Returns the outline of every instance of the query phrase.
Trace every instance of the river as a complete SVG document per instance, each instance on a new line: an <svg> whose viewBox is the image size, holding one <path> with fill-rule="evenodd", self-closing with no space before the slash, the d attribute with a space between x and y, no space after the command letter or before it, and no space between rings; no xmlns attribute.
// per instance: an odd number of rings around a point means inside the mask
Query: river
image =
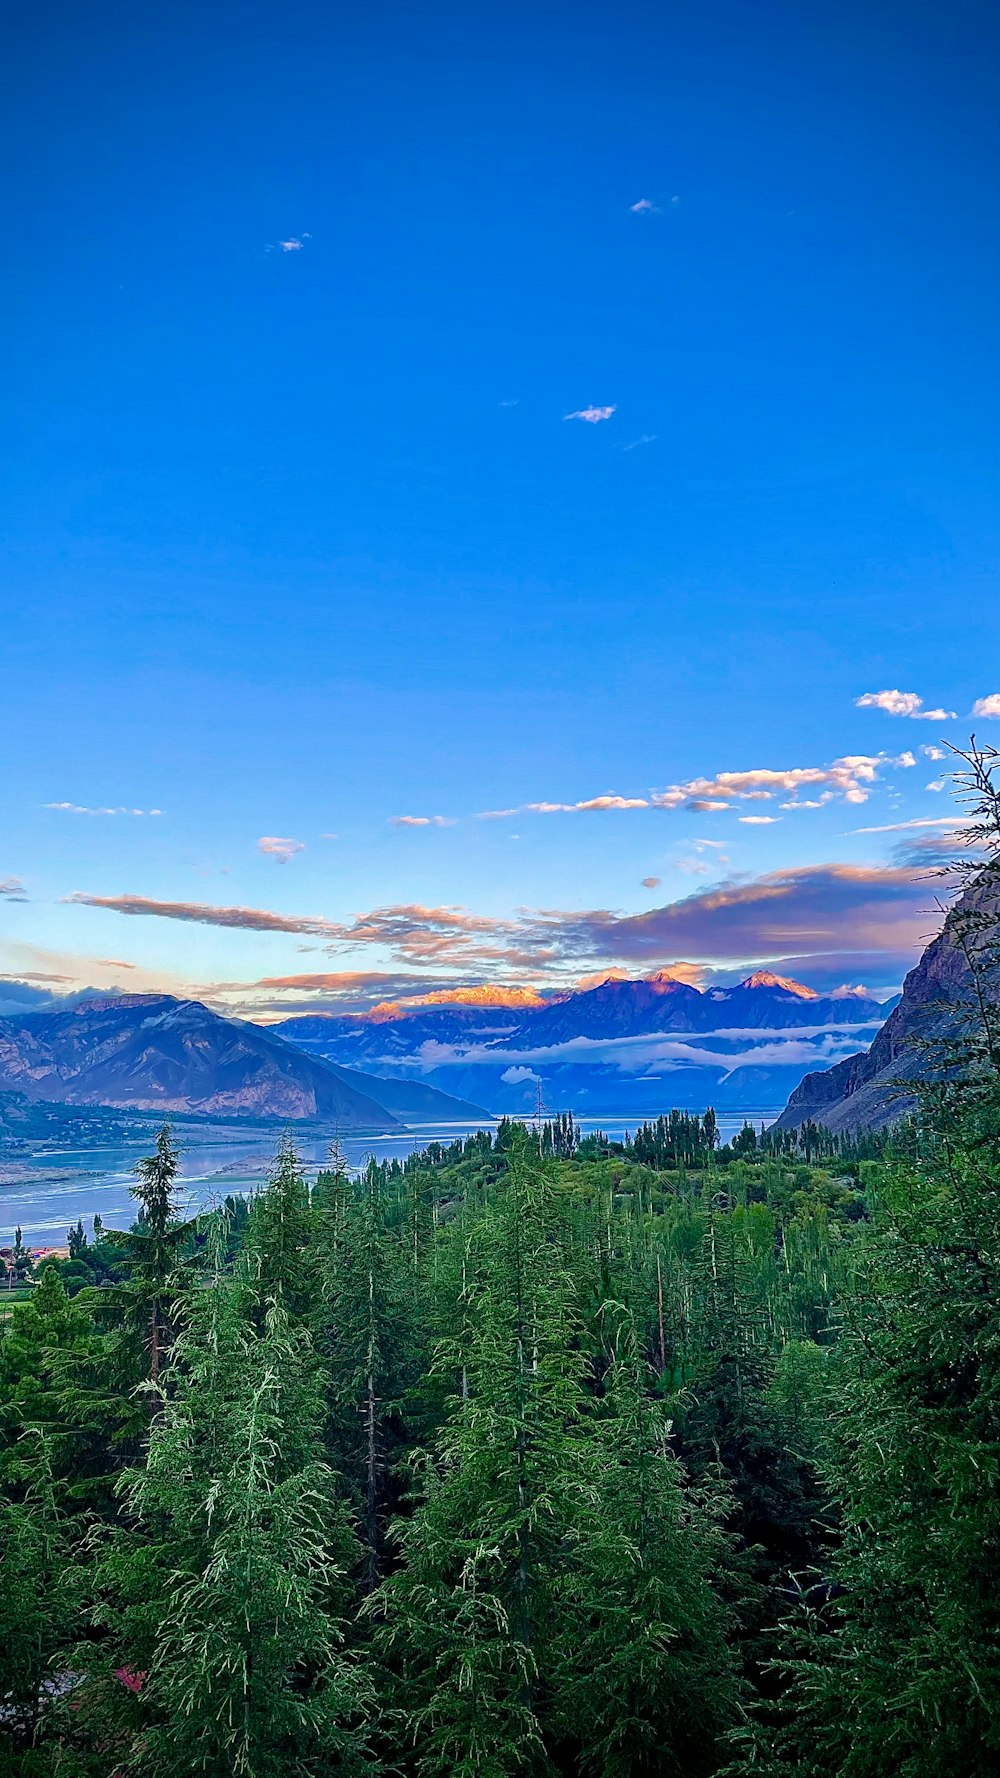
<svg viewBox="0 0 1000 1778"><path fill-rule="evenodd" d="M133 1220L136 1205L130 1195L135 1163L150 1147L148 1141L105 1148L49 1148L0 1160L0 1246L9 1244L18 1225L28 1246L64 1245L68 1228L80 1219L90 1234L95 1213L108 1228L127 1228ZM273 1161L277 1139L274 1130L218 1129L203 1137L180 1131L179 1187L184 1209L189 1215L219 1203L227 1194L246 1195L262 1187ZM401 1158L435 1140L446 1144L484 1126L480 1124L438 1123L408 1126L406 1133L342 1139L341 1147L350 1166L357 1170L372 1154L378 1159ZM330 1137L302 1136L297 1143L308 1177L313 1177L328 1155ZM600 1128L616 1140L642 1120L611 1115L577 1120L584 1134ZM718 1116L723 1141L742 1126L743 1113L736 1116ZM753 1120L771 1122L779 1108L753 1108Z"/></svg>

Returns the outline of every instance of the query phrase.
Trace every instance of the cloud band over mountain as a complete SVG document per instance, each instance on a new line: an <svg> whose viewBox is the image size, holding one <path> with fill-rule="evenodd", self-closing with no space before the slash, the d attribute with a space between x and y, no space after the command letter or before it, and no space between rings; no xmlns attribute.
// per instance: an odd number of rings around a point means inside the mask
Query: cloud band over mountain
<svg viewBox="0 0 1000 1778"><path fill-rule="evenodd" d="M623 966L642 972L682 957L711 966L815 955L829 971L831 958L843 954L853 976L862 972L866 955L876 959L883 978L890 958L900 976L939 921L932 892L921 871L905 864L879 867L833 863L775 871L749 879L731 878L670 903L629 915L613 910L522 910L506 919L477 914L465 908L399 904L375 908L347 922L260 909L152 899L133 895L103 896L77 893L67 899L102 911L283 935L306 935L320 939L331 956L377 950L396 968L421 972L421 985L444 985L461 970L462 980L568 982L582 971ZM389 980L389 974L362 970L338 972L336 983L325 971L269 976L255 986L265 991L355 992Z"/></svg>

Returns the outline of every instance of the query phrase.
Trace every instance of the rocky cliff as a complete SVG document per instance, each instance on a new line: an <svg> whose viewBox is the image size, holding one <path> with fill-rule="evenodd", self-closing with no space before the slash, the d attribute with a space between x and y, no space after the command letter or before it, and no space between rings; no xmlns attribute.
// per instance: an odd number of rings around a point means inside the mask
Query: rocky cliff
<svg viewBox="0 0 1000 1778"><path fill-rule="evenodd" d="M933 1065L922 1045L944 1036L959 1035L969 1011L972 979L956 933L964 915L972 913L1000 925L1000 874L980 878L949 913L941 930L906 977L901 998L867 1050L846 1057L826 1071L806 1074L791 1094L776 1126L793 1129L809 1118L837 1132L851 1133L863 1128L879 1128L914 1110L917 1100L909 1084L926 1079Z"/></svg>

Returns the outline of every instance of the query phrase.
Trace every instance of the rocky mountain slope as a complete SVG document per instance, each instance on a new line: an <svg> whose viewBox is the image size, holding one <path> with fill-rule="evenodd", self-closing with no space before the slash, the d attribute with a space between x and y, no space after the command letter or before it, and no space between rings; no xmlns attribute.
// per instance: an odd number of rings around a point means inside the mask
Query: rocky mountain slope
<svg viewBox="0 0 1000 1778"><path fill-rule="evenodd" d="M875 998L853 989L824 996L785 978L760 970L732 988L701 990L664 972L639 980L608 980L594 987L526 1005L452 1004L383 1006L364 1014L300 1016L274 1027L291 1042L344 1067L361 1067L394 1079L425 1083L514 1115L534 1111L539 1090L548 1109L571 1109L579 1115L641 1117L677 1106L751 1109L781 1105L808 1067L837 1058L878 1027L885 1010Z"/></svg>
<svg viewBox="0 0 1000 1778"><path fill-rule="evenodd" d="M224 1116L336 1120L345 1132L391 1131L412 1115L455 1120L477 1116L477 1108L425 1089L423 1098L365 1075L341 1069L290 1044L271 1030L221 1017L199 1003L161 995L121 995L0 1020L0 1088L17 1090L36 1100ZM378 1096L384 1083L386 1098Z"/></svg>
<svg viewBox="0 0 1000 1778"><path fill-rule="evenodd" d="M920 1046L943 1035L958 1035L967 1014L972 981L964 955L956 941L955 922L970 908L987 914L991 908L1000 917L1000 898L995 880L986 886L981 882L963 896L905 980L902 996L867 1051L847 1056L825 1072L806 1074L792 1093L777 1123L780 1127L793 1128L809 1118L839 1132L850 1133L863 1128L879 1128L914 1110L917 1101L907 1084L925 1078L934 1063Z"/></svg>

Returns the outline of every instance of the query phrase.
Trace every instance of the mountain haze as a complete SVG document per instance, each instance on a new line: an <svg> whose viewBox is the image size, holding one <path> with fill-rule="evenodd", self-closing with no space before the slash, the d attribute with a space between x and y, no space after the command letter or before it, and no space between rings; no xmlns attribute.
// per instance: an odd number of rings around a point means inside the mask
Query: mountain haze
<svg viewBox="0 0 1000 1778"><path fill-rule="evenodd" d="M831 1063L881 1022L883 1006L863 991L845 990L827 996L767 971L758 971L731 988L702 990L665 972L634 980L609 979L589 988L522 1004L451 1003L384 1005L363 1014L305 1015L283 1021L274 1029L312 1055L398 1079L423 1082L514 1115L535 1110L539 1089L549 1109L571 1109L579 1114L644 1116L674 1106L715 1105L735 1109L781 1104L806 1070L828 1059Z"/></svg>

